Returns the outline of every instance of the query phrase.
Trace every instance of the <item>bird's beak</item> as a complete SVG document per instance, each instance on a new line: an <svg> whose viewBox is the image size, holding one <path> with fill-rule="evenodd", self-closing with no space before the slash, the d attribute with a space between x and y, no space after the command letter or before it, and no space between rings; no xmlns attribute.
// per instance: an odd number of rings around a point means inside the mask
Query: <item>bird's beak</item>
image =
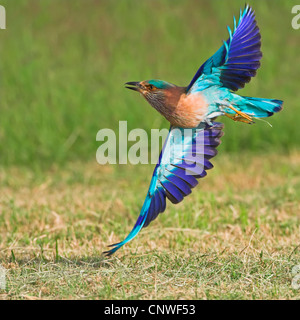
<svg viewBox="0 0 300 320"><path fill-rule="evenodd" d="M136 91L140 91L141 85L140 87L140 82L128 82L126 83L125 84L126 88L129 89Z"/></svg>

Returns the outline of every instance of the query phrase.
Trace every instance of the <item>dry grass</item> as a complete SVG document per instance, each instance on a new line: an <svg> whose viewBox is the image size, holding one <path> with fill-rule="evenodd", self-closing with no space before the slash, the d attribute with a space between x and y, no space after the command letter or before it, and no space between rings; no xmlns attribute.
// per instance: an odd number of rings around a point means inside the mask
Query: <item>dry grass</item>
<svg viewBox="0 0 300 320"><path fill-rule="evenodd" d="M300 291L291 288L291 268L300 263L299 255L300 233L299 219L300 205L300 153L285 156L233 157L220 154L214 162L216 166L194 191L192 195L179 205L168 205L167 211L140 233L138 237L113 257L104 261L101 254L107 244L120 240L129 232L137 216L147 188L152 168L143 166L131 167L101 167L94 165L73 164L63 169L53 169L45 174L19 169L0 170L1 189L0 202L0 259L2 265L8 269L6 290L0 291L0 297L7 299L84 299L88 298L111 299L195 299L300 299Z"/></svg>

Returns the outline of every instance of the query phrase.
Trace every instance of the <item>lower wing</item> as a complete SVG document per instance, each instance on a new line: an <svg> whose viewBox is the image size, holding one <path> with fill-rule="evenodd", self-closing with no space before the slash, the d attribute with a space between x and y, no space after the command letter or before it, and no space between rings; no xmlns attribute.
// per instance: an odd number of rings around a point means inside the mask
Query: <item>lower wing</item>
<svg viewBox="0 0 300 320"><path fill-rule="evenodd" d="M198 184L198 179L206 176L206 170L211 169L213 166L209 160L217 154L216 148L220 143L220 138L223 134L222 130L224 126L222 123L214 122L210 126L202 121L197 128L189 129L184 129L176 127L171 127L169 133L162 150L157 164L154 170L152 178L148 192L139 216L132 230L126 238L121 242L110 245L111 249L102 253L109 257L125 244L133 239L139 232L144 227L148 226L150 222L166 209L166 197L174 204L181 202L185 196L189 195L194 187Z"/></svg>

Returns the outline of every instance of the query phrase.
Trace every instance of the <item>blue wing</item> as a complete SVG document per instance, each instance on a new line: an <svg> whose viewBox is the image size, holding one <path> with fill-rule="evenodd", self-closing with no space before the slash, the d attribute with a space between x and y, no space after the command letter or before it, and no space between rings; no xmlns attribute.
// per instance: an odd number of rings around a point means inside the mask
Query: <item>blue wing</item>
<svg viewBox="0 0 300 320"><path fill-rule="evenodd" d="M211 127L206 123L201 123L197 128L191 129L184 129L175 127L171 127L153 174L148 192L139 216L132 230L124 240L118 243L111 245L112 249L103 253L108 256L115 252L126 243L133 239L143 227L145 227L161 213L166 209L166 197L173 203L179 203L187 196L198 183L197 179L206 176L206 170L211 169L213 166L209 160L217 154L216 148L220 143L220 138L223 134L222 130L224 125L215 121Z"/></svg>
<svg viewBox="0 0 300 320"><path fill-rule="evenodd" d="M236 27L236 21L234 17L234 26L233 33L228 26L229 38L218 51L201 66L187 88L187 91L198 91L201 87L200 83L197 83L201 80L207 80L208 85L220 85L234 91L244 87L245 83L249 82L252 77L256 75L256 71L260 66L260 61L262 54L260 50L261 46L261 40L260 32L255 20L255 15L253 9L247 5L242 13L241 11L238 25Z"/></svg>

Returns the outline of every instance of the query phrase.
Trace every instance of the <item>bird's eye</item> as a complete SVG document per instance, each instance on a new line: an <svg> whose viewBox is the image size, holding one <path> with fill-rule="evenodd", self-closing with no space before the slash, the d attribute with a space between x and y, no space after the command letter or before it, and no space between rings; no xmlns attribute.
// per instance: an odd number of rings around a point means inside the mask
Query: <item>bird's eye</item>
<svg viewBox="0 0 300 320"><path fill-rule="evenodd" d="M155 87L154 86L150 84L149 87L148 85L149 90L153 90Z"/></svg>

